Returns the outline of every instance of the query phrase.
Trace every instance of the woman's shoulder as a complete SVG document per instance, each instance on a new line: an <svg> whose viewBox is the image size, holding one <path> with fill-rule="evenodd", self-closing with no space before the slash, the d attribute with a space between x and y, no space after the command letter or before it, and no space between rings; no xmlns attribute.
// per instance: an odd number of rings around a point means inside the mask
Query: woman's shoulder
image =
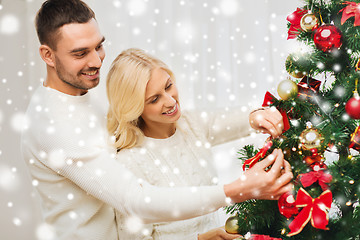
<svg viewBox="0 0 360 240"><path fill-rule="evenodd" d="M208 112L199 110L184 110L182 114L181 120L179 123L181 128L182 127L188 128L194 131L204 131L207 127L209 123L209 116Z"/></svg>

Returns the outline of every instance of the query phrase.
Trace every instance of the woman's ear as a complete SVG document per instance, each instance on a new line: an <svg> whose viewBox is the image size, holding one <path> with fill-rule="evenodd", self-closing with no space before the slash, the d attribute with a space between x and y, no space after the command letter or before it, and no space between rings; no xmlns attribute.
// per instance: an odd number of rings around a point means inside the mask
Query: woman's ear
<svg viewBox="0 0 360 240"><path fill-rule="evenodd" d="M46 45L41 45L39 49L39 52L41 57L46 64L52 67L54 67L55 63L54 54L53 50L48 46Z"/></svg>

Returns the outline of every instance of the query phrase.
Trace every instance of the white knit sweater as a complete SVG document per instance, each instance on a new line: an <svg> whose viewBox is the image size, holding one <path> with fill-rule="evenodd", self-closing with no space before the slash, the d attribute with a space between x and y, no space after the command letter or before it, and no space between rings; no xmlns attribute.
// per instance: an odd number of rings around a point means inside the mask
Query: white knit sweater
<svg viewBox="0 0 360 240"><path fill-rule="evenodd" d="M107 240L118 240L114 209L127 215L140 217L145 223L181 220L212 212L226 204L223 186L180 187L176 188L166 187L155 187L145 182L139 183L134 175L116 160L116 155L106 144L105 116L103 107L88 93L82 96L71 96L40 85L31 99L27 112L27 117L30 123L29 129L23 132L22 147L25 160L28 164L30 172L34 180L33 182L40 194L45 221L53 227L56 239ZM173 214L176 209L179 214Z"/></svg>
<svg viewBox="0 0 360 240"><path fill-rule="evenodd" d="M140 179L155 185L164 187L195 186L213 185L217 183L217 179L210 148L213 143L223 143L248 134L248 126L247 114L234 110L230 112L216 113L184 113L177 123L177 130L171 137L164 139L156 139L145 137L144 141L141 146L130 149L121 150L118 154L118 160L122 163ZM119 227L119 233L120 239L144 240L150 239L159 240L196 240L199 233L203 233L220 226L218 219L217 213L213 213L187 220L144 225L138 229L134 229L130 224L130 229L126 223L129 221L127 216L117 211L116 216ZM184 201L185 196L181 197Z"/></svg>

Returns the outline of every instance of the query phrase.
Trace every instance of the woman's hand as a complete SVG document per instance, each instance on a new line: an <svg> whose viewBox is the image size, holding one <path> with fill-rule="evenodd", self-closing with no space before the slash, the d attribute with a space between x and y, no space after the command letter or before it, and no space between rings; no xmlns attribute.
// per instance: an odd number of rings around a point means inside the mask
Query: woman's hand
<svg viewBox="0 0 360 240"><path fill-rule="evenodd" d="M235 239L239 237L241 237L241 235L237 234L230 234L225 231L224 227L219 227L221 228L216 228L209 231L205 233L201 234L198 235L198 240L230 240Z"/></svg>
<svg viewBox="0 0 360 240"><path fill-rule="evenodd" d="M226 196L230 198L234 202L242 202L251 199L255 199L276 200L284 193L292 190L293 186L291 182L293 176L290 165L284 158L282 151L279 149L275 149L270 155L263 160L257 163L251 168L245 172L243 174L239 179L229 184L224 185L224 191Z"/></svg>
<svg viewBox="0 0 360 240"><path fill-rule="evenodd" d="M281 135L283 131L284 126L283 125L283 118L280 112L274 107L270 107L270 108L263 109L259 109L252 112L249 116L249 120L251 127L255 129L264 133L268 133L274 138L275 138Z"/></svg>

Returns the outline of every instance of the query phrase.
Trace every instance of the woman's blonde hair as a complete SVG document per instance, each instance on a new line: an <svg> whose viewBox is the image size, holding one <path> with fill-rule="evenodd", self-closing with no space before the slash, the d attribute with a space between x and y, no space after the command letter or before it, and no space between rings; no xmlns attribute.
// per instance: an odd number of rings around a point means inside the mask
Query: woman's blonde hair
<svg viewBox="0 0 360 240"><path fill-rule="evenodd" d="M107 78L107 94L109 102L109 108L107 116L107 127L109 134L115 138L115 146L118 150L128 148L132 148L140 143L144 135L141 129L142 125L141 115L144 109L146 86L151 77L152 71L157 68L165 70L170 76L173 81L176 81L173 73L164 62L152 56L140 49L130 48L120 53L112 63Z"/></svg>

